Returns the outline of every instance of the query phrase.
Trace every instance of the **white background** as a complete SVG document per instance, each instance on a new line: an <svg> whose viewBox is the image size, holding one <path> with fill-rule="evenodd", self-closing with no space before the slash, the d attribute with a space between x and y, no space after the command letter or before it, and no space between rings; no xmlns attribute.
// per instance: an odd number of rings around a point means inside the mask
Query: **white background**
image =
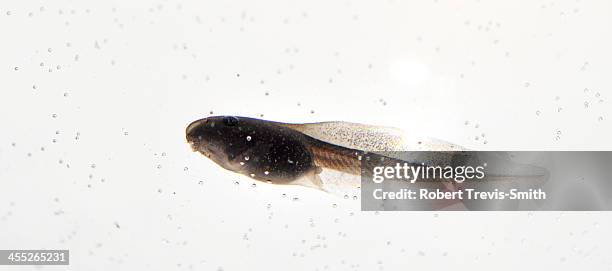
<svg viewBox="0 0 612 271"><path fill-rule="evenodd" d="M491 150L611 150L610 67L612 60L612 3L608 1L445 1L70 1L1 1L0 13L0 249L71 249L71 270L457 270L576 269L607 270L611 269L611 213L508 212L502 213L392 212L385 213L359 212L359 201L298 187L278 187L253 181L226 171L191 150L184 140L184 129L189 122L213 114L241 115L290 122L338 120L394 126L445 140L474 149ZM26 270L32 267L3 267L2 270ZM47 270L66 270L66 267L43 267Z"/></svg>

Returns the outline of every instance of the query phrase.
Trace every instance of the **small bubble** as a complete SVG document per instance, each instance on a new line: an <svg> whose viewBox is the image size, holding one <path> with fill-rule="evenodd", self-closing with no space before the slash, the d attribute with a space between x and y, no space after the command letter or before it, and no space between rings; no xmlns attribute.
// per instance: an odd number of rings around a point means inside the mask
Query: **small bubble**
<svg viewBox="0 0 612 271"><path fill-rule="evenodd" d="M161 163L160 165L159 163L157 166L157 169L161 169L162 167Z"/></svg>
<svg viewBox="0 0 612 271"><path fill-rule="evenodd" d="M541 112L538 110L535 112L536 116L540 116Z"/></svg>
<svg viewBox="0 0 612 271"><path fill-rule="evenodd" d="M38 86L34 85L31 87L35 90L38 88L36 87Z"/></svg>
<svg viewBox="0 0 612 271"><path fill-rule="evenodd" d="M599 116L598 119L599 121L603 121L604 117L603 119L603 116Z"/></svg>
<svg viewBox="0 0 612 271"><path fill-rule="evenodd" d="M353 196L353 200L357 200L359 198L357 196Z"/></svg>
<svg viewBox="0 0 612 271"><path fill-rule="evenodd" d="M244 160L248 161L250 159L249 156L245 156L244 159Z"/></svg>
<svg viewBox="0 0 612 271"><path fill-rule="evenodd" d="M48 48L47 50L50 54L52 52L52 48Z"/></svg>
<svg viewBox="0 0 612 271"><path fill-rule="evenodd" d="M292 199L293 201L297 201L300 199L297 197L293 197Z"/></svg>
<svg viewBox="0 0 612 271"><path fill-rule="evenodd" d="M203 185L204 183L205 182L201 180L198 182L199 185Z"/></svg>
<svg viewBox="0 0 612 271"><path fill-rule="evenodd" d="M241 183L239 181L235 181L234 183L235 185L239 185Z"/></svg>
<svg viewBox="0 0 612 271"><path fill-rule="evenodd" d="M331 205L333 206L331 207L336 208L337 206L337 204L335 203Z"/></svg>
<svg viewBox="0 0 612 271"><path fill-rule="evenodd" d="M251 173L250 175L251 177L255 177L255 174Z"/></svg>
<svg viewBox="0 0 612 271"><path fill-rule="evenodd" d="M265 96L269 96L269 92L265 92Z"/></svg>
<svg viewBox="0 0 612 271"><path fill-rule="evenodd" d="M313 114L316 112L313 110L311 110L310 113Z"/></svg>
<svg viewBox="0 0 612 271"><path fill-rule="evenodd" d="M247 136L246 139L247 141L251 141L252 137L251 139L251 136Z"/></svg>
<svg viewBox="0 0 612 271"><path fill-rule="evenodd" d="M64 92L63 95L64 97L68 97L69 93L68 95L68 92Z"/></svg>
<svg viewBox="0 0 612 271"><path fill-rule="evenodd" d="M348 195L344 195L344 199L348 199L350 197Z"/></svg>
<svg viewBox="0 0 612 271"><path fill-rule="evenodd" d="M257 186L256 183L252 183L251 186L253 188L255 188Z"/></svg>
<svg viewBox="0 0 612 271"><path fill-rule="evenodd" d="M184 167L183 169L184 171L188 171L188 167Z"/></svg>
<svg viewBox="0 0 612 271"><path fill-rule="evenodd" d="M96 168L96 164L91 164L91 168Z"/></svg>
<svg viewBox="0 0 612 271"><path fill-rule="evenodd" d="M54 118L57 118L57 114L52 114L53 119Z"/></svg>
<svg viewBox="0 0 612 271"><path fill-rule="evenodd" d="M269 175L269 171L265 171L264 173L265 175Z"/></svg>
<svg viewBox="0 0 612 271"><path fill-rule="evenodd" d="M14 69L16 71L20 70L19 69L19 67L15 66Z"/></svg>

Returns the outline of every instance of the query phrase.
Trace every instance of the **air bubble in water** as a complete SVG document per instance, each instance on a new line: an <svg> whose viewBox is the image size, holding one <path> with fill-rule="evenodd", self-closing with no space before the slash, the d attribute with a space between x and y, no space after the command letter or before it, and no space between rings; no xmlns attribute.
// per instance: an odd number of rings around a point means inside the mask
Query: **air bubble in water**
<svg viewBox="0 0 612 271"><path fill-rule="evenodd" d="M188 167L184 167L183 171L184 169L184 171L188 171Z"/></svg>
<svg viewBox="0 0 612 271"><path fill-rule="evenodd" d="M255 188L257 186L256 183L252 183L251 186L251 187Z"/></svg>
<svg viewBox="0 0 612 271"><path fill-rule="evenodd" d="M251 136L247 136L246 139L247 141L251 141L252 137L251 139Z"/></svg>
<svg viewBox="0 0 612 271"><path fill-rule="evenodd" d="M269 171L265 171L264 173L265 175L269 175Z"/></svg>
<svg viewBox="0 0 612 271"><path fill-rule="evenodd" d="M250 159L249 156L245 156L244 159L244 160L248 161Z"/></svg>

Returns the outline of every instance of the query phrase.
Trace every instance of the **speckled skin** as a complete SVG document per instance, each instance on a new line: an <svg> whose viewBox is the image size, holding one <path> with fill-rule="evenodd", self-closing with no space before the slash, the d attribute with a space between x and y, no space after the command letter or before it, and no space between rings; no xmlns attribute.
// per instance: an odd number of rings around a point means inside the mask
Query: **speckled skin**
<svg viewBox="0 0 612 271"><path fill-rule="evenodd" d="M285 126L284 124L251 118L227 116L214 116L195 121L186 128L186 140L191 144L194 151L198 151L226 169L246 175L257 180L280 184L289 184L307 175L319 173L322 167L330 168L353 174L358 174L359 164L358 156L363 152L323 142L294 129Z"/></svg>

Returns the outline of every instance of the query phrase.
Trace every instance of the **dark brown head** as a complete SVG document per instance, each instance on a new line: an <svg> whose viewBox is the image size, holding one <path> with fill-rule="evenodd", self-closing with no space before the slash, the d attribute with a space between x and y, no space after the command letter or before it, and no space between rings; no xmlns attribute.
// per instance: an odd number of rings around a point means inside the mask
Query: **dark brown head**
<svg viewBox="0 0 612 271"><path fill-rule="evenodd" d="M193 150L203 154L224 168L236 172L241 173L259 180L282 183L294 180L314 168L313 158L308 146L306 136L296 131L282 126L277 123L252 118L229 116L214 116L195 121L188 125L186 132L186 138Z"/></svg>

